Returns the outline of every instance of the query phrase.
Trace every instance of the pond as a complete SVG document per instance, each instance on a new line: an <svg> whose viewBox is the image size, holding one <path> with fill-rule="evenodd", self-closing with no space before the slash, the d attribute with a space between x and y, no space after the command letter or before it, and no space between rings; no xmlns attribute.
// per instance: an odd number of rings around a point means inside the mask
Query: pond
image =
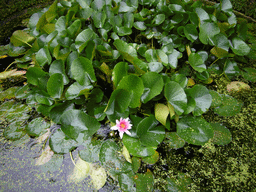
<svg viewBox="0 0 256 192"><path fill-rule="evenodd" d="M88 0L55 1L51 6L33 14L28 22L28 28L14 32L7 46L1 46L1 59L8 55L18 57L5 73L0 73L0 102L1 190L6 191L40 190L45 191L145 191L177 191L181 192L214 191L253 191L256 187L255 153L256 141L255 125L256 119L256 60L255 24L236 16L232 11L232 4L227 0L213 6L207 6L198 1L194 1L136 0L118 1Z"/></svg>

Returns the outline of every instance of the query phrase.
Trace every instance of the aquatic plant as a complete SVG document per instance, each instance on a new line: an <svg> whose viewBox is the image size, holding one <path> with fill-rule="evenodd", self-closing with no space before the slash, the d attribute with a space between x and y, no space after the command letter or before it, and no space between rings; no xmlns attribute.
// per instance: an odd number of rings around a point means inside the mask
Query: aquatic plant
<svg viewBox="0 0 256 192"><path fill-rule="evenodd" d="M80 145L84 145L86 149L79 152L80 158L91 163L99 161L113 179L118 181L122 190L127 191L143 190L152 191L154 182L152 172L138 173L141 160L153 164L157 162L159 157L157 150L158 145L165 139L175 149L183 147L186 142L195 145L203 145L211 140L214 144L223 145L228 144L231 140L231 134L226 127L218 123L207 122L202 116L211 106L216 114L223 116L231 116L239 113L242 104L232 97L209 89L205 86L211 83L210 73L222 74L231 79L237 75L246 73L240 70L236 62L244 58L250 52L250 48L246 43L246 32L243 28L244 24L238 24L230 2L226 0L213 6L205 6L202 2L189 0L128 0L124 1L84 0L56 1L50 7L32 15L26 30L20 30L13 33L9 47L10 53L25 55L16 62L27 63L27 85L21 88L16 94L16 98L26 98L28 104L36 104L37 111L48 117L61 127L50 136L50 147L56 153L68 153ZM95 137L102 124L109 124L119 129L121 140L118 144L112 137L100 142L96 142ZM168 188L178 189L184 191L192 181L181 173L177 184L173 178L168 178ZM129 118L133 127L128 126L129 132L123 135L120 129L122 122ZM34 130L33 126L28 126L27 130L32 135L39 135L38 131ZM248 73L253 69L247 68ZM122 156L120 152L122 147Z"/></svg>

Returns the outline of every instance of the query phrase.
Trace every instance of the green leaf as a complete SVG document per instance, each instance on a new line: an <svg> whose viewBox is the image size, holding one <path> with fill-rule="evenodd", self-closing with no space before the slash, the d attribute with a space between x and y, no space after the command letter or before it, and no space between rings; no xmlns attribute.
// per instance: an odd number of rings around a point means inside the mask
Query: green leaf
<svg viewBox="0 0 256 192"><path fill-rule="evenodd" d="M105 110L105 112L107 115L111 115L115 113L116 112L123 113L127 109L130 104L132 97L132 92L124 89L116 89L116 90L112 92L111 96L108 102L108 104Z"/></svg>
<svg viewBox="0 0 256 192"><path fill-rule="evenodd" d="M178 60L178 59L182 57L182 53L178 51L175 49L174 48L172 53L168 55L168 62L171 68L175 69L177 68Z"/></svg>
<svg viewBox="0 0 256 192"><path fill-rule="evenodd" d="M212 98L212 102L211 107L215 107L213 108L220 106L222 102L222 100L221 96L218 92L211 90L208 92L211 94Z"/></svg>
<svg viewBox="0 0 256 192"><path fill-rule="evenodd" d="M119 175L118 176L118 180L121 190L123 191L136 192L136 189L134 185L135 185L134 178L134 173L131 171L127 173L123 173Z"/></svg>
<svg viewBox="0 0 256 192"><path fill-rule="evenodd" d="M39 12L35 13L31 16L29 20L28 27L31 29L35 28L40 18L43 14L42 12Z"/></svg>
<svg viewBox="0 0 256 192"><path fill-rule="evenodd" d="M79 155L81 159L87 162L93 163L99 161L99 156L101 145L102 144L101 141L97 140L93 140L91 141L89 140L85 142L84 141L83 145L85 148L79 151Z"/></svg>
<svg viewBox="0 0 256 192"><path fill-rule="evenodd" d="M33 119L28 125L27 123L26 130L28 134L29 135L33 137L37 137L43 134L47 131L46 129L50 127L50 124L45 121L42 117L40 117Z"/></svg>
<svg viewBox="0 0 256 192"><path fill-rule="evenodd" d="M178 135L176 132L167 132L166 135L167 140L168 138L167 142L170 143L167 145L171 148L178 149L184 147L184 146L186 142L180 137Z"/></svg>
<svg viewBox="0 0 256 192"><path fill-rule="evenodd" d="M243 56L249 54L250 50L250 47L241 39L237 37L235 37L232 39L232 43L230 44L232 51L236 54L240 56Z"/></svg>
<svg viewBox="0 0 256 192"><path fill-rule="evenodd" d="M36 54L36 60L38 64L42 67L46 64L50 64L52 62L52 58L50 53L47 47L43 47L45 48L41 48Z"/></svg>
<svg viewBox="0 0 256 192"><path fill-rule="evenodd" d="M132 170L132 168L131 164L127 162L123 156L119 153L121 150L119 146L117 145L115 141L109 139L105 141L102 144L99 155L99 159L102 164L106 170L107 171L111 174L119 174L128 172Z"/></svg>
<svg viewBox="0 0 256 192"><path fill-rule="evenodd" d="M122 55L124 58L124 59L128 61L134 65L136 71L141 74L144 74L147 68L147 64L142 61L141 60L137 58L137 53L135 49L130 45L123 41L119 39L116 39L113 44Z"/></svg>
<svg viewBox="0 0 256 192"><path fill-rule="evenodd" d="M210 123L214 130L214 135L212 139L212 141L214 144L221 145L225 145L229 144L232 140L232 136L230 132L226 127L219 123Z"/></svg>
<svg viewBox="0 0 256 192"><path fill-rule="evenodd" d="M132 28L134 23L134 14L130 12L126 13L124 15L124 26L128 28Z"/></svg>
<svg viewBox="0 0 256 192"><path fill-rule="evenodd" d="M234 61L228 60L230 59L226 59L226 61L225 61L223 70L227 76L227 77L231 79L232 78L240 73L240 71L238 67L236 62Z"/></svg>
<svg viewBox="0 0 256 192"><path fill-rule="evenodd" d="M256 69L252 68L244 68L242 69L246 71L247 72L242 71L242 76L249 81L254 82L256 82Z"/></svg>
<svg viewBox="0 0 256 192"><path fill-rule="evenodd" d="M67 100L71 100L81 95L83 95L83 93L92 89L94 87L91 85L81 85L77 82L73 82L75 83L71 84L65 93L65 96Z"/></svg>
<svg viewBox="0 0 256 192"><path fill-rule="evenodd" d="M124 26L125 27L121 26L123 27L117 27L117 32L119 36L124 36L132 34L132 29Z"/></svg>
<svg viewBox="0 0 256 192"><path fill-rule="evenodd" d="M152 172L151 172L148 168L146 173L137 173L135 177L136 189L136 191L142 192L143 191L153 191L154 179Z"/></svg>
<svg viewBox="0 0 256 192"><path fill-rule="evenodd" d="M38 91L38 93L37 91L35 95L34 93L35 98L38 103L43 104L49 106L51 106L53 104L54 100L54 99L49 96L49 94L43 91Z"/></svg>
<svg viewBox="0 0 256 192"><path fill-rule="evenodd" d="M204 63L203 59L201 55L197 53L191 53L189 56L188 60L190 65L194 68L193 69L199 72L202 72L206 70L206 65Z"/></svg>
<svg viewBox="0 0 256 192"><path fill-rule="evenodd" d="M10 39L11 43L15 46L17 47L22 46L27 46L32 47L31 44L35 39L36 38L32 36L25 32L26 31L20 30L16 30L12 35Z"/></svg>
<svg viewBox="0 0 256 192"><path fill-rule="evenodd" d="M175 73L177 74L172 75L171 80L176 82L180 84L181 87L184 88L187 86L188 82L188 81L187 77L183 74Z"/></svg>
<svg viewBox="0 0 256 192"><path fill-rule="evenodd" d="M215 23L210 22L206 22L202 24L201 25L199 28L200 32L199 33L199 38L202 43L206 45L208 44L213 45L213 42L214 36L220 33L220 30L217 24Z"/></svg>
<svg viewBox="0 0 256 192"><path fill-rule="evenodd" d="M214 45L217 46L217 47L222 49L228 52L229 50L229 43L228 39L224 34L220 33L214 36Z"/></svg>
<svg viewBox="0 0 256 192"><path fill-rule="evenodd" d="M178 172L178 175L173 178L167 177L166 181L168 182L166 186L166 189L169 191L185 192L189 192L190 190L188 188L188 184L189 186L192 182L192 181L189 177L184 174L186 173Z"/></svg>
<svg viewBox="0 0 256 192"><path fill-rule="evenodd" d="M79 57L73 61L71 67L71 72L74 79L81 85L90 85L88 84L93 83L96 81L96 77L94 71L93 64L92 66L92 61L84 57Z"/></svg>
<svg viewBox="0 0 256 192"><path fill-rule="evenodd" d="M60 98L62 94L64 87L63 77L62 74L56 73L52 75L51 75L47 83L47 91L51 97L56 98Z"/></svg>
<svg viewBox="0 0 256 192"><path fill-rule="evenodd" d="M49 144L51 148L55 153L59 153L64 154L71 152L70 151L78 146L78 143L74 140L66 137L66 136L62 130L60 129L59 129L51 135Z"/></svg>
<svg viewBox="0 0 256 192"><path fill-rule="evenodd" d="M214 134L214 131L210 124L201 117L197 117L187 116L179 120L177 124L177 132L178 136L185 140L187 142L194 145L203 145L208 142L208 140L212 138Z"/></svg>
<svg viewBox="0 0 256 192"><path fill-rule="evenodd" d="M144 87L142 79L135 75L129 75L124 77L123 77L119 83L117 87L117 89L121 89L126 90L131 93L131 101L129 106L132 108L135 108L140 106L140 98L143 93L144 89Z"/></svg>
<svg viewBox="0 0 256 192"><path fill-rule="evenodd" d="M30 67L27 71L26 75L28 83L33 84L31 85L35 85L37 86L39 82L38 83L39 78L47 74L48 73L44 72L41 68L37 67Z"/></svg>
<svg viewBox="0 0 256 192"><path fill-rule="evenodd" d="M55 24L55 30L59 31L57 32L59 33L65 30L66 30L66 17L64 16L63 16L59 17L59 18Z"/></svg>
<svg viewBox="0 0 256 192"><path fill-rule="evenodd" d="M79 53L81 53L83 50L87 45L89 41L94 36L94 32L90 29L88 29L90 28L86 29L79 33L75 40L75 46Z"/></svg>
<svg viewBox="0 0 256 192"><path fill-rule="evenodd" d="M232 9L232 5L230 1L228 0L222 0L221 3L221 10L225 12L228 12L229 13L233 11Z"/></svg>
<svg viewBox="0 0 256 192"><path fill-rule="evenodd" d="M91 0L77 0L77 1L82 8L89 8L90 4L91 4Z"/></svg>
<svg viewBox="0 0 256 192"><path fill-rule="evenodd" d="M129 68L128 63L124 62L120 62L116 64L113 70L112 74L112 78L113 84L115 88L119 85L118 84L122 78L128 74L128 70Z"/></svg>
<svg viewBox="0 0 256 192"><path fill-rule="evenodd" d="M203 23L204 21L208 21L210 18L208 14L204 9L200 8L196 8L195 11L198 16L198 17L200 21L200 23ZM193 17L192 17L194 21L196 20L194 14Z"/></svg>
<svg viewBox="0 0 256 192"><path fill-rule="evenodd" d="M141 96L141 100L143 103L147 103L149 101L153 98L161 93L163 89L164 83L161 75L154 72L146 72L141 78L143 82L144 86L144 90L142 95Z"/></svg>
<svg viewBox="0 0 256 192"><path fill-rule="evenodd" d="M96 28L103 28L103 26L107 17L105 11L94 11L92 15L93 22Z"/></svg>
<svg viewBox="0 0 256 192"><path fill-rule="evenodd" d="M147 29L147 27L143 21L136 21L138 22L134 22L134 27L139 30L141 31L145 31L143 30Z"/></svg>
<svg viewBox="0 0 256 192"><path fill-rule="evenodd" d="M94 118L88 115L80 110L73 109L69 109L71 110L66 111L62 114L60 119L61 127L62 131L68 136L74 139L77 139L80 134L81 133L85 133L85 135L92 136L100 127L100 123Z"/></svg>
<svg viewBox="0 0 256 192"><path fill-rule="evenodd" d="M152 21L152 24L159 25L163 23L165 19L165 14L160 14L156 15Z"/></svg>
<svg viewBox="0 0 256 192"><path fill-rule="evenodd" d="M67 28L67 32L69 36L69 37L73 39L77 34L80 30L82 26L81 21L82 20L78 19L76 20Z"/></svg>
<svg viewBox="0 0 256 192"><path fill-rule="evenodd" d="M181 5L177 4L171 4L168 6L171 11L178 12L185 12L185 11Z"/></svg>
<svg viewBox="0 0 256 192"><path fill-rule="evenodd" d="M159 154L156 150L154 154L154 155L142 158L142 161L145 163L149 164L153 164L157 163L157 162L159 159Z"/></svg>
<svg viewBox="0 0 256 192"><path fill-rule="evenodd" d="M59 123L61 115L66 111L71 110L69 109L74 109L75 107L74 103L68 102L63 102L65 103L61 103L54 106L51 110L49 115L52 120L56 123Z"/></svg>
<svg viewBox="0 0 256 192"><path fill-rule="evenodd" d="M58 73L62 75L64 84L65 85L69 83L69 79L66 74L65 71L65 66L63 60L55 60L55 62L54 60L50 66L49 70L49 74L50 76L56 73Z"/></svg>
<svg viewBox="0 0 256 192"><path fill-rule="evenodd" d="M9 140L17 140L24 136L26 133L23 131L22 130L23 127L22 127L24 123L23 121L15 121L11 123L4 129L3 134L4 137Z"/></svg>
<svg viewBox="0 0 256 192"><path fill-rule="evenodd" d="M175 112L179 115L180 115L183 113L187 106L187 97L183 89L177 82L171 81L167 83L164 88L164 95L169 103L174 107Z"/></svg>
<svg viewBox="0 0 256 192"><path fill-rule="evenodd" d="M165 136L165 128L162 126L156 126L158 123L153 115L150 116L145 118L138 124L136 132L142 144L148 147L155 147L162 142Z"/></svg>
<svg viewBox="0 0 256 192"><path fill-rule="evenodd" d="M55 0L53 4L51 5L46 13L46 19L49 24L51 21L52 21L58 16L57 11L57 5L58 1L56 0Z"/></svg>
<svg viewBox="0 0 256 192"><path fill-rule="evenodd" d="M194 86L190 89L188 89L187 88L186 93L194 99L196 103L196 107L194 108L193 115L195 116L199 116L203 114L205 112L210 108L212 102L212 98L211 94L210 94L208 89L205 86L198 84Z"/></svg>
<svg viewBox="0 0 256 192"><path fill-rule="evenodd" d="M184 28L184 33L187 39L191 41L192 42L194 42L196 39L197 41L198 35L197 27L195 25L191 24L187 24Z"/></svg>
<svg viewBox="0 0 256 192"><path fill-rule="evenodd" d="M222 101L221 105L215 108L214 111L216 113L219 115L228 117L233 116L239 113L243 104L243 103L238 101L234 98L230 96L226 95L221 95Z"/></svg>
<svg viewBox="0 0 256 192"><path fill-rule="evenodd" d="M124 13L128 12L132 12L136 9L133 7L128 6L125 2L121 1L120 3L119 12L122 12L120 13L124 12Z"/></svg>
<svg viewBox="0 0 256 192"><path fill-rule="evenodd" d="M152 156L154 154L157 147L146 147L143 145L142 144L139 139L131 137L125 134L124 133L123 139L123 143L128 150L133 156L140 157Z"/></svg>

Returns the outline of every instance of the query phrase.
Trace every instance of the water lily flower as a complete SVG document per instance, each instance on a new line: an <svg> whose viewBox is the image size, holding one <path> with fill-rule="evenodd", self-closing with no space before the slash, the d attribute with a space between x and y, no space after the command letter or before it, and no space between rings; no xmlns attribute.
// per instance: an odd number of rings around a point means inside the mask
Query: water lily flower
<svg viewBox="0 0 256 192"><path fill-rule="evenodd" d="M124 119L122 118L121 117L120 121L116 120L116 125L112 127L111 126L111 130L118 130L119 132L119 134L122 140L122 138L124 133L129 134L127 135L131 135L131 133L127 130L131 129L132 125L129 120L129 118Z"/></svg>

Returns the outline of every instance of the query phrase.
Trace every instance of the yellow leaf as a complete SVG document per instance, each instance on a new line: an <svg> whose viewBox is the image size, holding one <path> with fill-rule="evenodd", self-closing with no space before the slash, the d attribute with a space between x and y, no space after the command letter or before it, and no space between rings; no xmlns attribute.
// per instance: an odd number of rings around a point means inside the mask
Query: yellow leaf
<svg viewBox="0 0 256 192"><path fill-rule="evenodd" d="M89 173L92 180L92 182L96 190L98 190L102 188L105 184L106 183L107 175L105 169L101 167L96 167L95 165L91 164L90 167L90 173Z"/></svg>
<svg viewBox="0 0 256 192"><path fill-rule="evenodd" d="M168 102L168 107L170 114L170 118L172 119L175 114L174 107L169 103Z"/></svg>
<svg viewBox="0 0 256 192"><path fill-rule="evenodd" d="M76 163L72 173L69 177L69 181L70 180L74 182L79 182L83 181L87 176L88 178L88 174L90 169L90 163L87 162L82 160L83 159L79 158L78 159Z"/></svg>
<svg viewBox="0 0 256 192"><path fill-rule="evenodd" d="M155 106L155 116L158 121L165 126L166 126L166 121L169 114L169 110L167 106L163 104L159 103L158 102Z"/></svg>
<svg viewBox="0 0 256 192"><path fill-rule="evenodd" d="M42 165L46 163L51 160L52 157L54 153L51 149L50 146L47 146L43 151L41 155L37 160L35 164L36 165Z"/></svg>
<svg viewBox="0 0 256 192"><path fill-rule="evenodd" d="M187 85L188 87L191 86L195 85L195 83L193 79L191 77L188 81Z"/></svg>
<svg viewBox="0 0 256 192"><path fill-rule="evenodd" d="M127 161L130 163L132 163L132 162L129 152L125 146L123 146L122 153L126 160Z"/></svg>

